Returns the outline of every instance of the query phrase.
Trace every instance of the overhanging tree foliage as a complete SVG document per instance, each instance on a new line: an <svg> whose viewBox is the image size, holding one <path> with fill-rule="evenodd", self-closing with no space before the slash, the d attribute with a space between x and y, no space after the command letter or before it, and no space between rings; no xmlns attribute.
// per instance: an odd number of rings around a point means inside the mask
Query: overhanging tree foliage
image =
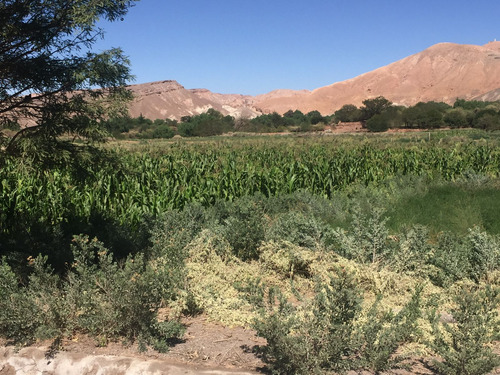
<svg viewBox="0 0 500 375"><path fill-rule="evenodd" d="M97 53L93 52L91 48L104 32L95 24L102 19L113 21L121 19L132 5L133 1L127 0L1 0L0 5L0 152L4 157L24 155L37 160L72 158L79 147L75 146L74 139L82 139L88 144L104 140L106 133L100 123L114 113L124 113L126 100L131 99L131 93L123 87L131 77L128 60L119 48ZM10 129L10 137L6 135L6 129Z"/></svg>

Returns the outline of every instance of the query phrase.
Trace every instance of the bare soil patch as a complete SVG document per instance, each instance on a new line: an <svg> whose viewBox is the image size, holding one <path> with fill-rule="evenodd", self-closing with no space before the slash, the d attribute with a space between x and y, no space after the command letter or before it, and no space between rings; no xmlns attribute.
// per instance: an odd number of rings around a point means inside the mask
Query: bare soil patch
<svg viewBox="0 0 500 375"><path fill-rule="evenodd" d="M266 374L265 365L255 352L255 347L267 343L264 339L256 336L255 331L240 327L228 327L212 322L204 314L196 317L185 318L183 322L187 329L183 339L173 345L168 353L159 353L150 349L145 352L139 352L137 344L130 345L120 342L110 342L106 347L99 347L94 340L84 335L80 335L56 344L49 341L19 350L7 345L5 341L0 341L0 375L63 374L82 374L145 375L154 374L185 375L205 374L218 375L241 375ZM414 374L427 375L434 374L428 365L431 359L414 358L407 361L408 368L388 371L383 374L406 375ZM349 371L347 375L371 375L369 371ZM490 374L500 374L499 367ZM499 349L495 344L496 353Z"/></svg>
<svg viewBox="0 0 500 375"><path fill-rule="evenodd" d="M205 316L201 316L185 318L183 322L186 326L186 332L183 339L173 344L169 352L159 353L151 349L141 353L136 344L129 345L121 342L110 342L107 346L99 347L94 339L84 335L79 335L55 344L49 341L39 343L33 347L25 348L17 352L14 348L6 346L6 341L0 341L0 375L15 374L58 374L69 365L75 372L70 371L66 373L81 373L83 367L88 374L107 373L113 369L113 374L153 373L158 369L160 373L177 374L250 374L261 373L264 364L254 352L255 345L264 345L267 341L256 336L254 331L240 327L226 327L210 321ZM51 367L53 361L60 363L55 367ZM163 373L161 368L169 370Z"/></svg>

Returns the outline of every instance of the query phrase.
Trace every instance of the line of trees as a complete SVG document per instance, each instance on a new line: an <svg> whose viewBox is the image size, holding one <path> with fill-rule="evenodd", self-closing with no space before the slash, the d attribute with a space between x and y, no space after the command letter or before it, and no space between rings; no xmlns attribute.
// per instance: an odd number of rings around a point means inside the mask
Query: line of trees
<svg viewBox="0 0 500 375"><path fill-rule="evenodd" d="M184 137L203 136L213 136L231 132L272 132L291 131L298 132L323 130L325 125L331 121L331 117L324 117L317 110L304 114L300 110L290 111L281 116L277 113L265 114L252 119L241 118L237 119L228 115L224 116L221 112L211 108L207 112L192 116L183 116L180 121L169 119L158 119L154 120L148 119L141 115L137 118L125 117L118 117L110 119L106 122L106 130L117 139L126 137L143 139L160 138L171 138L177 134Z"/></svg>
<svg viewBox="0 0 500 375"><path fill-rule="evenodd" d="M184 137L203 136L213 136L231 132L244 132L267 133L290 131L299 132L322 131L326 125L342 122L361 122L370 132L382 132L392 128L409 129L466 128L470 127L487 130L500 130L500 102L469 101L462 99L457 99L453 106L443 102L421 102L409 107L395 105L385 98L381 96L363 101L361 108L351 104L346 104L330 116L324 116L318 111L312 111L306 114L298 110L290 110L282 115L275 112L261 115L252 119L244 118L236 119L211 108L206 112L198 115L182 117L180 121L169 119L148 119L141 115L137 118L121 117L111 119L106 122L106 128L116 139L125 137L149 139L154 138L171 138L177 134Z"/></svg>
<svg viewBox="0 0 500 375"><path fill-rule="evenodd" d="M432 129L448 127L453 128L464 128L469 127L490 130L500 130L500 102L467 101L463 99L457 99L453 106L443 102L420 102L413 106L407 107L395 105L385 98L381 96L376 98L363 101L363 106L359 108L351 104L345 105L334 113L334 122L362 122L369 131L378 132L385 131L391 128L416 129Z"/></svg>
<svg viewBox="0 0 500 375"><path fill-rule="evenodd" d="M235 128L236 131L250 132L274 132L289 131L298 132L319 131L323 130L325 125L331 121L331 116L322 116L319 111L312 111L305 114L298 110L290 110L281 115L275 112L261 115L252 119L241 119L237 121Z"/></svg>

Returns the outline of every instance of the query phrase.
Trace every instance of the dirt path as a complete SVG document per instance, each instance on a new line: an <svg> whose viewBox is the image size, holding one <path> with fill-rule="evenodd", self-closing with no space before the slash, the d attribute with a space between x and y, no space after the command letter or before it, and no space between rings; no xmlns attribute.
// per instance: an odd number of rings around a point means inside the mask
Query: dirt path
<svg viewBox="0 0 500 375"><path fill-rule="evenodd" d="M42 375L58 374L117 375L121 374L134 375L164 374L175 375L215 374L220 375L229 375L233 374L246 375L256 374L256 372L216 368L192 365L174 364L166 360L138 358L125 356L103 355L91 355L83 353L67 352L59 352L52 358L47 358L45 348L28 347L15 352L13 348L2 347L0 351L0 375Z"/></svg>
<svg viewBox="0 0 500 375"><path fill-rule="evenodd" d="M56 351L50 349L51 341L17 351L12 347L0 342L0 375L28 375L77 374L102 375L167 374L171 375L218 374L222 375L237 374L242 375L259 374L258 369L265 366L252 350L255 346L265 344L265 340L256 337L254 331L239 327L230 328L210 322L204 315L184 320L187 329L183 339L174 345L168 353L162 354L152 350L140 354L136 345L125 346L120 343L110 343L105 347L97 347L95 341L85 336L79 336L63 341Z"/></svg>
<svg viewBox="0 0 500 375"><path fill-rule="evenodd" d="M246 375L257 374L257 372L232 369L213 368L204 366L175 364L167 360L138 358L125 356L103 355L91 355L83 353L67 352L59 352L52 358L47 358L45 348L28 347L15 352L13 348L2 347L0 351L0 375L31 375L72 374L101 375L119 375L123 374L132 375L148 375L158 374L181 375L209 374L216 375Z"/></svg>

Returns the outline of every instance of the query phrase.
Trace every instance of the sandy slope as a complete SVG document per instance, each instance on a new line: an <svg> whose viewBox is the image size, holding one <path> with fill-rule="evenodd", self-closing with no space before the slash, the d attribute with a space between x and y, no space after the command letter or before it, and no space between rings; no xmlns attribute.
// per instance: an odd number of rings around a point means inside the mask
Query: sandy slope
<svg viewBox="0 0 500 375"><path fill-rule="evenodd" d="M352 79L317 89L299 96L261 97L255 104L265 111L275 110L282 113L291 107L306 112L316 109L325 114L330 114L345 104L361 105L363 100L381 95L397 104L409 106L421 101L444 101L451 104L458 98L471 99L500 88L500 42L491 42L484 46L466 45L443 43L435 45L421 52Z"/></svg>
<svg viewBox="0 0 500 375"><path fill-rule="evenodd" d="M238 117L253 117L261 113L279 112L283 113L290 109L298 109L305 113L317 109L324 115L332 113L345 104L361 105L363 100L381 95L398 104L409 106L421 101L442 101L453 103L456 98L472 99L477 98L490 100L499 98L500 80L500 42L491 42L483 46L443 43L437 44L421 52L357 77L310 91L277 90L256 97L234 94L217 94L205 89L186 89L175 81L161 81L130 86L137 97L129 109L133 117L141 115L152 119L161 118L179 119L183 116L203 113L209 108L215 108L223 113Z"/></svg>

